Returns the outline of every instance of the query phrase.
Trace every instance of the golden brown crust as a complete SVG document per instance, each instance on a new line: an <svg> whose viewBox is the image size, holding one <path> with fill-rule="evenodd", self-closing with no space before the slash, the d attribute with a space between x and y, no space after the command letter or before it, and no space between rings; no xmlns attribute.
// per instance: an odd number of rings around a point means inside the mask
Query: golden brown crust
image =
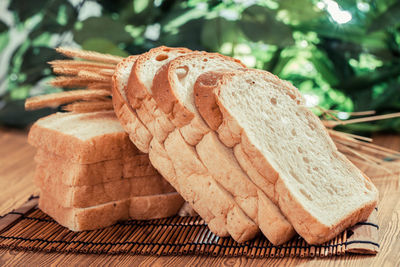
<svg viewBox="0 0 400 267"><path fill-rule="evenodd" d="M155 195L144 197L136 197L131 199L130 203L129 214L130 218L138 220L146 220L163 218L172 216L178 213L181 207L184 205L185 201L178 193L174 192L175 193L170 193Z"/></svg>
<svg viewBox="0 0 400 267"><path fill-rule="evenodd" d="M134 177L158 175L158 173L151 164L147 154L139 154L132 157L103 161L89 164L79 164L63 157L42 149L39 149L35 157L35 161L37 162L37 169L43 169L47 175L53 176L53 180L60 184L71 186L94 185L114 181L126 177ZM60 170L66 170L61 173Z"/></svg>
<svg viewBox="0 0 400 267"><path fill-rule="evenodd" d="M181 198L178 193L168 193L163 195L159 195L136 197L113 202L109 202L104 204L87 208L67 208L60 205L50 196L41 192L39 203L39 208L46 213L60 224L73 231L78 231L93 230L111 226L117 222L132 219L152 219L168 217L177 213L184 202ZM148 203L142 208L142 203Z"/></svg>
<svg viewBox="0 0 400 267"><path fill-rule="evenodd" d="M225 60L227 60L241 64L245 67L241 62L235 59L221 55L216 53L198 52L194 52L187 55L182 56L178 57L162 67L157 73L154 78L152 87L153 97L156 101L159 107L167 114L177 127L181 127L188 124L194 118L194 114L187 109L184 104L180 101L173 88L176 86L172 77L175 70L181 66L182 61L190 60L191 58L200 57L219 57Z"/></svg>
<svg viewBox="0 0 400 267"><path fill-rule="evenodd" d="M124 99L119 90L118 85L117 77L118 72L116 71L112 78L112 99L113 103L114 111L118 119L122 126L129 135L129 137L139 150L145 153L148 153L149 146L152 136L147 129L137 117L136 113L131 107ZM130 56L122 61L118 64L116 69L117 71L119 67L123 67L128 61L136 60L137 56Z"/></svg>
<svg viewBox="0 0 400 267"><path fill-rule="evenodd" d="M214 88L216 88L218 83L224 74L220 72L207 72L199 77L196 82L194 86L195 105L200 114L208 125L212 130L216 131L222 122L223 121L222 114L216 102L215 96L213 92Z"/></svg>
<svg viewBox="0 0 400 267"><path fill-rule="evenodd" d="M156 48L152 49L145 53L139 56L132 68L131 74L130 75L126 92L129 104L134 108L139 108L141 105L143 99L150 97L147 90L142 82L138 76L141 70L140 69L144 63L155 55L161 52L167 53L171 51L175 50L179 51L183 53L188 53L192 51L186 48L178 48L174 48L163 46L161 46Z"/></svg>
<svg viewBox="0 0 400 267"><path fill-rule="evenodd" d="M58 172L50 172L45 168L37 168L34 177L35 183L42 191L51 196L63 207L73 207L82 208L99 205L105 203L137 196L142 196L175 192L172 186L159 175L135 177L125 177L112 181L95 185L71 186L65 185L61 183L57 183L57 177L62 171L60 168Z"/></svg>

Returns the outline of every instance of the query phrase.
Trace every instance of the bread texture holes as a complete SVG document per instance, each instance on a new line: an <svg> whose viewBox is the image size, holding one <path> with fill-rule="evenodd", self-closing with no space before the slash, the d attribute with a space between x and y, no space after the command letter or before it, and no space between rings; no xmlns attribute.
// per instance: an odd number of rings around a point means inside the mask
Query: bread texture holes
<svg viewBox="0 0 400 267"><path fill-rule="evenodd" d="M270 100L273 105L276 105L277 103L277 102L276 98L271 98Z"/></svg>
<svg viewBox="0 0 400 267"><path fill-rule="evenodd" d="M303 161L306 163L309 163L310 162L308 158L307 157L303 157Z"/></svg>
<svg viewBox="0 0 400 267"><path fill-rule="evenodd" d="M297 181L300 183L301 183L301 180L297 174L292 170L289 171L291 176Z"/></svg>
<svg viewBox="0 0 400 267"><path fill-rule="evenodd" d="M168 55L164 54L161 54L157 56L156 59L158 61L163 61L167 59L168 59Z"/></svg>
<svg viewBox="0 0 400 267"><path fill-rule="evenodd" d="M298 151L299 153L303 153L303 149L300 147L298 147Z"/></svg>
<svg viewBox="0 0 400 267"><path fill-rule="evenodd" d="M292 136L296 136L297 134L295 129L292 129L291 132Z"/></svg>
<svg viewBox="0 0 400 267"><path fill-rule="evenodd" d="M180 80L184 79L187 75L189 70L189 67L187 66L180 66L182 67L178 67L175 71L176 74L179 80Z"/></svg>
<svg viewBox="0 0 400 267"><path fill-rule="evenodd" d="M313 199L311 195L306 192L302 187L300 190L299 190L301 194L309 200L312 201Z"/></svg>

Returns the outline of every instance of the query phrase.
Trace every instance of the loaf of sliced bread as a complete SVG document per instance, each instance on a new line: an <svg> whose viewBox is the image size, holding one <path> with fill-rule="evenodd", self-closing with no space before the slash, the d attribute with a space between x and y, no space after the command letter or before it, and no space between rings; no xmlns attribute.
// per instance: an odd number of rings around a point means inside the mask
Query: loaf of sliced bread
<svg viewBox="0 0 400 267"><path fill-rule="evenodd" d="M188 143L196 146L196 150L202 162L214 178L220 184L232 195L236 202L243 210L260 228L263 233L272 243L277 245L286 242L294 236L295 232L293 228L280 211L275 204L271 202L264 192L255 185L241 168L233 155L233 151L222 144L211 129L206 125L197 110L194 104L193 87L198 76L205 71L230 67L223 64L227 58L217 54L201 53L194 53L184 56L182 56L170 62L170 64L158 73L159 79L170 81L162 86L158 86L154 87L154 93L155 99L160 101L160 107L163 106L163 110L168 113L168 106L172 106L175 108L169 110L176 110L169 116L174 118L174 124L180 128L180 132ZM186 72L185 75L179 73L183 68ZM186 118L192 118L190 121ZM177 77L178 74L182 76Z"/></svg>
<svg viewBox="0 0 400 267"><path fill-rule="evenodd" d="M250 218L245 215L228 192L216 182L204 166L194 148L185 142L179 131L165 114L159 109L152 98L152 90L155 86L152 82L152 77L161 71L168 62L172 62L181 54L205 54L198 52L191 53L177 49L161 47L149 51L138 58L134 65L127 89L134 92L127 93L129 101L136 107L143 110L143 118L138 111L139 116L147 127L151 129L151 119L147 120L146 114L153 114L153 118L160 118L168 122L168 127L163 128L161 134L155 133L150 145L150 159L152 163L177 190L207 222L212 231L222 236L229 234L237 241L242 242L252 238L258 232L258 228ZM224 58L227 66L234 65L237 69L244 66L230 59ZM153 68L155 62L162 69ZM167 169L169 178L164 174ZM135 99L131 100L132 95Z"/></svg>
<svg viewBox="0 0 400 267"><path fill-rule="evenodd" d="M267 238L274 244L278 245L291 239L295 233L294 229L282 214L279 209L249 178L239 165L233 154L232 149L228 148L220 142L215 134L205 123L195 107L193 89L197 77L205 71L232 68L224 62L232 59L217 54L203 53L193 53L179 58L172 61L158 73L155 81L169 81L161 86L155 86L153 91L155 99L162 109L173 118L174 124L178 127L187 142L196 146L196 150L202 162L217 182L225 188L233 197L241 209L256 223ZM180 70L186 70L183 75Z"/></svg>
<svg viewBox="0 0 400 267"><path fill-rule="evenodd" d="M138 154L139 150L130 141L128 136L125 132L115 115L113 111L102 111L91 113L57 113L40 119L36 122L32 126L28 136L28 142L32 145L68 159L71 161L83 164L95 163L100 161L117 159L131 157Z"/></svg>
<svg viewBox="0 0 400 267"><path fill-rule="evenodd" d="M37 170L53 178L55 183L71 186L95 185L118 180L128 177L133 177L152 176L159 175L155 168L151 165L148 154L143 154L141 153L131 157L120 159L107 160L89 164L81 164L73 162L65 158L39 148L35 157L35 161L37 162Z"/></svg>
<svg viewBox="0 0 400 267"><path fill-rule="evenodd" d="M123 221L131 219L142 220L157 219L172 216L178 213L184 201L176 192L158 195L135 197L107 203L86 208L78 208L64 207L57 203L57 201L45 192L41 192L39 200L39 208L63 226L73 231L78 231L93 230L111 226L119 221Z"/></svg>
<svg viewBox="0 0 400 267"><path fill-rule="evenodd" d="M131 178L127 177L122 178L109 182L93 185L69 186L59 183L57 173L52 175L43 168L38 168L35 172L35 183L43 192L54 197L59 204L64 207L72 207L83 208L97 205L122 199L126 199L135 196L140 196L160 194L172 192L175 192L174 188L163 178L159 175L135 177Z"/></svg>
<svg viewBox="0 0 400 267"><path fill-rule="evenodd" d="M305 105L303 99L295 87L267 72L255 70L244 70L233 72L209 72L199 77L195 86L195 102L200 113L210 127L218 132L219 138L225 145L235 148L235 157L240 158L239 162L247 162L242 166L253 181L261 187L273 187L265 190L278 205L298 233L310 244L322 243L331 239L348 227L367 218L377 203L378 191L369 179L338 151L321 122Z"/></svg>

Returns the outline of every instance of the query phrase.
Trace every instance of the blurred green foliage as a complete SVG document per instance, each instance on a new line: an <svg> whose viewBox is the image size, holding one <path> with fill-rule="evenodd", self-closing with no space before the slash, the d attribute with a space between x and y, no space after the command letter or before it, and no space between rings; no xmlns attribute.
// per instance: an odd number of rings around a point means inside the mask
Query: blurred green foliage
<svg viewBox="0 0 400 267"><path fill-rule="evenodd" d="M115 1L99 0L95 1L41 0L33 1L13 0L8 2L9 20L0 18L0 59L8 52L9 58L6 71L0 74L0 121L18 125L25 125L29 120L20 118L25 114L21 109L21 100L32 95L52 92L59 89L49 87L46 83L51 73L46 61L60 58L51 47L63 45L78 45L85 49L124 56L141 53L159 45L184 46L193 49L217 52L238 58L249 66L267 70L291 82L300 89L310 105L319 105L325 108L345 111L376 110L379 114L400 111L400 2L393 0L342 0L337 2L330 0L287 0L247 1L153 0ZM348 130L363 132L386 130L400 131L400 120L388 120L375 123L346 126ZM16 44L11 35L25 33L25 38ZM32 112L29 118L34 119Z"/></svg>

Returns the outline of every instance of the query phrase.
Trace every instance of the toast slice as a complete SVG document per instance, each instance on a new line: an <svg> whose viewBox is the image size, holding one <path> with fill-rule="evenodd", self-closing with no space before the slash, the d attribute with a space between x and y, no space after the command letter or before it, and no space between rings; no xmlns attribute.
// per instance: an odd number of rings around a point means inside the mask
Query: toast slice
<svg viewBox="0 0 400 267"><path fill-rule="evenodd" d="M154 76L159 69L161 67L177 57L191 53L191 50L184 48L173 48L162 46L149 50L148 52L138 57L131 70L128 83L129 90L126 90L126 92L129 103L136 111L140 120L147 126L153 137L160 141L164 141L168 135L175 127L162 111L158 109L157 105L152 97L151 86L152 85Z"/></svg>
<svg viewBox="0 0 400 267"><path fill-rule="evenodd" d="M34 123L30 130L28 137L28 142L35 147L48 151L81 164L88 164L106 160L110 160L131 157L136 155L140 152L130 141L127 135L112 111L101 111L90 113L57 113L40 119Z"/></svg>
<svg viewBox="0 0 400 267"><path fill-rule="evenodd" d="M256 182L261 178L260 185L272 187L268 192L276 192L269 198L274 199L297 232L310 244L318 244L330 240L348 227L367 218L377 204L378 192L370 180L338 151L319 119L305 106L305 102L296 88L290 84L265 71L253 70L245 70L234 72L211 72L200 75L195 86L195 102L201 115L212 129L218 131L220 140L226 145L234 148L237 159L244 155L244 159L253 171L247 174ZM254 170L258 172L253 177Z"/></svg>
<svg viewBox="0 0 400 267"><path fill-rule="evenodd" d="M146 220L163 218L176 215L184 203L184 200L175 192L157 195L134 197L127 199L111 202L85 208L76 208L64 207L59 204L50 196L42 192L39 199L39 208L63 226L73 231L78 231L93 230L111 226L119 221L123 221L131 219L142 220Z"/></svg>
<svg viewBox="0 0 400 267"><path fill-rule="evenodd" d="M163 178L159 175L135 177L130 178L128 177L113 181L95 185L69 186L59 183L58 182L57 175L50 175L44 168L37 168L34 177L35 183L42 191L51 196L63 207L83 208L137 196L143 196L175 192L175 189Z"/></svg>
<svg viewBox="0 0 400 267"><path fill-rule="evenodd" d="M159 175L155 168L151 164L147 154L139 154L129 158L108 160L89 164L82 164L76 163L55 154L42 149L38 149L35 159L37 163L37 169L42 172L45 172L47 175L52 176L55 182L69 186L95 185L113 181L116 181L126 177L131 177L152 176Z"/></svg>
<svg viewBox="0 0 400 267"><path fill-rule="evenodd" d="M128 102L126 94L126 89L128 82L129 76L133 65L137 58L137 56L129 56L121 61L116 67L114 74L112 77L112 100L114 108L114 111L120 123L125 130L129 135L130 140L134 143L139 150L144 153L148 153L149 145L152 138L151 134L148 130L138 118L135 110L131 108Z"/></svg>
<svg viewBox="0 0 400 267"><path fill-rule="evenodd" d="M252 238L258 231L258 227L243 212L237 205L231 195L215 181L199 159L194 147L186 143L182 137L180 132L157 106L152 98L152 90L154 87L151 82L153 76L157 73L157 68L148 68L159 58L165 64L176 58L179 53L179 49L174 49L162 47L151 50L147 53L139 57L133 68L128 87L128 91L134 91L127 94L136 98L131 101L135 107L143 108L144 114L148 113L153 114L153 118L163 118L163 120L169 122L169 128L163 128L162 134L155 134L153 139L150 144L149 156L152 163L177 190L193 207L208 224L210 229L219 236L225 236L229 234L237 241L242 242ZM229 59L229 64L236 64L238 68L243 66L242 65ZM144 124L147 126L150 122L143 117ZM186 51L182 51L182 54L189 53ZM142 81L140 77L146 77ZM140 112L138 113L141 120Z"/></svg>
<svg viewBox="0 0 400 267"><path fill-rule="evenodd" d="M201 53L192 53L173 60L165 67L158 72L153 82L166 81L160 86L155 86L153 91L154 97L160 106L169 116L189 144L195 145L199 158L217 182L229 192L239 206L260 228L263 233L273 244L278 245L290 240L295 234L294 229L282 214L277 206L266 196L264 192L253 183L242 169L233 154L232 150L221 143L216 135L205 123L195 107L193 89L197 77L205 71L221 69L232 69L231 65L225 63L233 60L217 54ZM236 64L235 68L242 68L244 65ZM185 70L184 76L181 71Z"/></svg>

